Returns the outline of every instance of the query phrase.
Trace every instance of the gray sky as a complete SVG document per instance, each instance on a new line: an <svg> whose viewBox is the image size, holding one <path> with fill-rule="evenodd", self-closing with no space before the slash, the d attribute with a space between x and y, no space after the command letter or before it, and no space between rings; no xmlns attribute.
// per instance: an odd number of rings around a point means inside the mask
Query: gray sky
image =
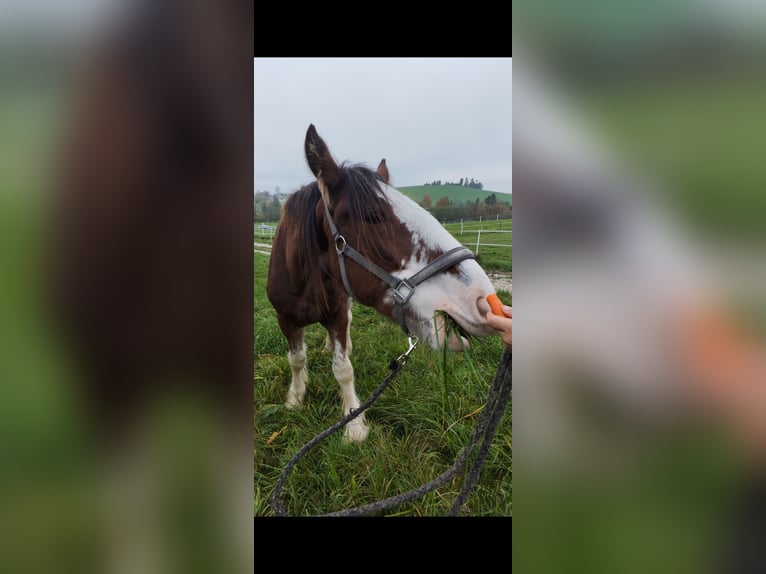
<svg viewBox="0 0 766 574"><path fill-rule="evenodd" d="M487 190L508 193L512 191L511 58L254 58L254 189L273 192L277 185L282 192L290 192L311 181L313 176L306 163L303 147L306 130L312 122L337 160L364 163L375 168L382 157L386 159L394 186L420 185L437 179L457 181L462 177L479 179Z"/></svg>

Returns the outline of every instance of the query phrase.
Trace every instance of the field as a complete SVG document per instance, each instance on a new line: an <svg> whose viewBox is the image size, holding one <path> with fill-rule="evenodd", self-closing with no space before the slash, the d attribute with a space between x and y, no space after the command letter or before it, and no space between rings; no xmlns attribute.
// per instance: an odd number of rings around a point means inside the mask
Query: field
<svg viewBox="0 0 766 574"><path fill-rule="evenodd" d="M479 262L487 270L512 273L512 225L511 220L489 220L483 222L473 221L461 223L449 223L444 226L463 244L470 248L477 256Z"/></svg>
<svg viewBox="0 0 766 574"><path fill-rule="evenodd" d="M483 190L456 185L444 185L434 186L431 185L427 186L406 186L397 188L403 193L407 195L416 201L420 201L426 193L430 194L434 205L441 197L447 197L451 203L459 203L472 202L478 199L482 201L491 194L495 193L499 202L511 202L513 198L511 194L484 189Z"/></svg>
<svg viewBox="0 0 766 574"><path fill-rule="evenodd" d="M763 241L765 234L766 196L763 191L766 180L766 165L760 157L766 143L766 115L762 113L766 84L759 75L755 79L689 80L640 87L628 86L588 95L584 100L591 118L634 163L644 167L666 185L662 192L689 224L708 236L730 240Z"/></svg>
<svg viewBox="0 0 766 574"><path fill-rule="evenodd" d="M331 512L366 504L408 491L437 477L452 465L463 447L467 445L503 349L499 337L472 340L472 347L463 353L446 354L419 347L411 354L409 362L366 414L372 429L366 442L360 445L344 444L339 432L326 439L297 464L284 485L283 500L289 514L310 515ZM283 405L290 379L286 344L277 326L275 314L265 295L268 255L256 252L254 256L254 463L254 516L271 516L271 493L283 468L305 443L336 422L341 416L338 386L331 372L331 355L323 350L325 331L317 324L305 330L310 377L304 409L289 412ZM398 327L369 308L354 304L351 333L357 390L360 400L364 401L388 374L387 363L405 351L408 343ZM512 512L512 460L511 409L508 405L479 480L464 508L464 514L475 516L509 516ZM437 516L446 514L461 486L461 479L455 481L413 502L387 511L386 515ZM270 240L255 231L255 242L270 244ZM503 301L511 302L510 292L498 291ZM510 248L504 254L510 261Z"/></svg>

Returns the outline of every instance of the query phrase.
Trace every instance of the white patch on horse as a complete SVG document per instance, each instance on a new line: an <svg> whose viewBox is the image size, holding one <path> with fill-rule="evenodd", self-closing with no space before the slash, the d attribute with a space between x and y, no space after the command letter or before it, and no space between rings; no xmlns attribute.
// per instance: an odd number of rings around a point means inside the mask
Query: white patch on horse
<svg viewBox="0 0 766 574"><path fill-rule="evenodd" d="M354 370L346 352L343 348L340 342L336 340L334 348L332 368L334 375L340 386L342 398L344 416L348 414L352 409L356 409L360 406L360 402L355 390L354 381ZM369 429L365 422L364 412L356 418L350 421L345 427L344 436L349 442L363 442L368 435Z"/></svg>
<svg viewBox="0 0 766 574"><path fill-rule="evenodd" d="M296 351L288 351L288 360L292 374L292 379L286 402L286 408L296 408L301 406L305 395L306 387L308 380L308 371L306 367L306 346L304 342L301 347Z"/></svg>
<svg viewBox="0 0 766 574"><path fill-rule="evenodd" d="M460 246L460 242L453 236L433 217L414 201L391 186L380 183L381 190L388 199L398 219L405 225L412 235L413 245L421 245L434 250L441 249L445 251ZM421 268L427 263L423 262Z"/></svg>
<svg viewBox="0 0 766 574"><path fill-rule="evenodd" d="M418 285L408 305L410 322L409 327L419 336L429 341L434 348L440 347L444 339L435 332L433 316L436 310L445 311L470 333L479 337L490 334L482 316L474 302L495 290L485 272L475 260L464 260L456 265L457 273L439 273ZM409 278L429 264L429 251L446 251L461 246L460 242L420 205L391 186L380 183L380 193L388 199L396 216L411 234L414 250L409 259L401 261L401 270L391 273L400 278ZM393 302L390 292L386 296L388 304ZM436 321L437 330L441 321Z"/></svg>
<svg viewBox="0 0 766 574"><path fill-rule="evenodd" d="M351 355L353 346L350 334L350 330L352 319L352 310L353 298L349 297L348 300L348 304L347 317L348 319L346 331L346 351L347 355Z"/></svg>

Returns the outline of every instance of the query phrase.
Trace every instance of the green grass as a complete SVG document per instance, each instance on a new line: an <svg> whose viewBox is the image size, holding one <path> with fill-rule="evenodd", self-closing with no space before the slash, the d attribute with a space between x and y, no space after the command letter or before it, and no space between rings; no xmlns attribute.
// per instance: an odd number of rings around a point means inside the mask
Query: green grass
<svg viewBox="0 0 766 574"><path fill-rule="evenodd" d="M4 383L0 388L0 433L3 455L0 465L0 501L6 521L14 527L6 530L0 548L6 571L87 571L87 562L97 547L101 530L89 467L91 454L71 389L74 372L70 361L52 327L48 311L43 304L46 286L41 271L46 253L48 198L46 194L61 116L58 86L29 87L10 84L0 97L0 150L0 270L0 376Z"/></svg>
<svg viewBox="0 0 766 574"><path fill-rule="evenodd" d="M480 239L477 259L485 270L492 271L512 272L512 233L508 233L512 228L512 220L507 219L503 220L489 220L482 222L473 221L462 223L449 223L444 226L461 242L477 254L477 239Z"/></svg>
<svg viewBox="0 0 766 574"><path fill-rule="evenodd" d="M766 93L766 82L759 76L754 79L742 78L681 80L620 87L589 94L583 100L591 118L633 162L647 170L666 186L662 192L689 224L711 237L755 239L762 241L765 236L766 196L763 191L766 180L766 165L761 156L766 143L766 115L762 111Z"/></svg>
<svg viewBox="0 0 766 574"><path fill-rule="evenodd" d="M420 346L411 354L409 362L366 414L371 430L364 444L344 444L339 431L305 455L289 476L283 490L283 500L289 514L308 515L331 512L373 502L411 490L437 477L452 465L463 447L467 445L503 349L499 337L474 339L472 348L464 354L442 354ZM255 305L254 450L254 516L270 516L273 488L283 468L305 443L340 419L341 409L338 385L331 372L331 355L323 350L325 332L318 324L305 329L310 377L303 409L295 412L283 407L290 379L286 344L279 331L274 311L265 295L268 256L255 253L254 258ZM388 375L387 363L406 350L408 342L398 327L372 310L355 303L351 332L357 392L363 402ZM512 471L511 409L509 405L494 441L480 479L463 512L476 516L508 516L512 509L511 481ZM386 511L386 515L429 516L445 515L462 486L459 480L408 504ZM502 300L512 301L509 292L500 292Z"/></svg>

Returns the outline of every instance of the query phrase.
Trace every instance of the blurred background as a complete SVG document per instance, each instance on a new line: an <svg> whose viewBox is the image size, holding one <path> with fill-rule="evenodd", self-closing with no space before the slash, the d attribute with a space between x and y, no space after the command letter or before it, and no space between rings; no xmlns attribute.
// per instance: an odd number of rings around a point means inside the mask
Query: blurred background
<svg viewBox="0 0 766 574"><path fill-rule="evenodd" d="M71 0L57 3L3 2L0 35L0 435L0 568L6 572L249 571L252 567L252 312L250 251L252 200L252 2ZM517 504L513 564L523 572L747 572L763 561L764 515L766 272L766 163L760 159L766 138L766 8L753 0L655 0L639 3L517 1L513 6L516 361L514 491Z"/></svg>
<svg viewBox="0 0 766 574"><path fill-rule="evenodd" d="M763 3L673 0L665 2L618 3L514 2L513 10L514 101L515 285L514 493L516 502L513 565L523 572L744 572L764 570L766 421L766 165L760 158L766 142L766 10Z"/></svg>
<svg viewBox="0 0 766 574"><path fill-rule="evenodd" d="M252 570L252 259L250 254L252 199L252 3L237 1L160 1L70 0L53 3L0 1L0 355L0 568L5 572L241 572Z"/></svg>

